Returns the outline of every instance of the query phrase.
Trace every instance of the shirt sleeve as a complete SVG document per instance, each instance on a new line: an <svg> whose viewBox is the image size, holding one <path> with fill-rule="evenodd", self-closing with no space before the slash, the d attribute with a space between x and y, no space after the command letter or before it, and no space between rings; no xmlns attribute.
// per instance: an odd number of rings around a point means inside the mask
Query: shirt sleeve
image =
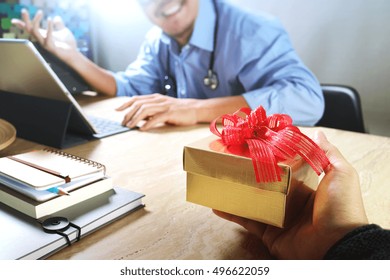
<svg viewBox="0 0 390 280"><path fill-rule="evenodd" d="M161 73L160 66L156 62L158 58L152 44L146 40L141 47L138 55L135 61L130 64L125 71L113 73L116 83L117 90L116 95L119 96L128 96L141 95L155 93L162 93L161 78Z"/></svg>
<svg viewBox="0 0 390 280"><path fill-rule="evenodd" d="M267 110L267 114L284 113L291 116L295 125L310 126L314 125L322 116L324 109L324 100L322 91L319 82L310 70L303 63L293 48L287 33L282 26L277 20L271 20L259 30L258 42L255 37L243 43L242 48L242 53L250 55L250 60L246 58L246 65L242 69L239 75L240 82L248 89L243 95L246 101L252 109L256 108L261 105Z"/></svg>
<svg viewBox="0 0 390 280"><path fill-rule="evenodd" d="M370 225L362 226L350 232L329 249L324 259L331 260L359 260L390 259L390 230L383 229L377 225L372 224Z"/></svg>

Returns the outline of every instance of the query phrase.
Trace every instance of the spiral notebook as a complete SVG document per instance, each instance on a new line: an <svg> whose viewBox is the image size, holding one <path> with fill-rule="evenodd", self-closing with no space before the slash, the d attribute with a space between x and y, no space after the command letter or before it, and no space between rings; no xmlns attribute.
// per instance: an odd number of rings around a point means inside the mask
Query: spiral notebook
<svg viewBox="0 0 390 280"><path fill-rule="evenodd" d="M105 177L105 166L97 162L86 159L57 150L45 149L41 150L37 150L21 154L0 158L0 183L36 200L42 201L53 197L57 195L51 191L54 188L60 188L69 191Z"/></svg>

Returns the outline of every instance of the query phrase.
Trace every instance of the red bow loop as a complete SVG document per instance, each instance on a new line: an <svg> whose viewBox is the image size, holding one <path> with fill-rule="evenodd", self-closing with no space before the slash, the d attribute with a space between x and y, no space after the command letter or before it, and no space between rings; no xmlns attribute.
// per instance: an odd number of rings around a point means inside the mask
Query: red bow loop
<svg viewBox="0 0 390 280"><path fill-rule="evenodd" d="M226 126L223 130L221 137L223 143L228 146L231 145L240 145L245 143L245 139L250 138L251 138L251 131L245 127Z"/></svg>
<svg viewBox="0 0 390 280"><path fill-rule="evenodd" d="M228 146L235 145L247 145L250 153L256 177L257 182L272 182L281 180L279 162L288 158L293 158L298 155L302 157L313 169L319 175L327 166L330 163L325 154L312 140L302 133L297 127L293 126L291 117L285 114L274 114L267 117L265 109L261 106L252 112L249 108L242 108L234 113L225 115L213 121L210 125L210 130L222 139L223 143ZM222 118L222 123L223 129L221 134L217 128L216 121Z"/></svg>
<svg viewBox="0 0 390 280"><path fill-rule="evenodd" d="M248 114L247 115L247 119L246 121L249 127L254 128L260 127L263 126L268 126L268 120L266 114L266 112L263 107L259 107L258 109L253 111Z"/></svg>
<svg viewBox="0 0 390 280"><path fill-rule="evenodd" d="M278 131L290 126L292 126L292 121L291 117L285 114L274 114L269 116L268 117L267 119L268 123L268 127L273 130L276 131Z"/></svg>

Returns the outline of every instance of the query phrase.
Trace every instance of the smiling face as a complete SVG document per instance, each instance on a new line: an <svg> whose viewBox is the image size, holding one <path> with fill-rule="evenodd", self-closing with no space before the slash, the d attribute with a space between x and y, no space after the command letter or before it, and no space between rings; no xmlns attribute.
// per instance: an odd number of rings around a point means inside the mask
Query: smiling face
<svg viewBox="0 0 390 280"><path fill-rule="evenodd" d="M198 0L138 0L147 16L151 21L153 23L160 27L163 31L173 38L182 46L187 43L192 33L198 12Z"/></svg>

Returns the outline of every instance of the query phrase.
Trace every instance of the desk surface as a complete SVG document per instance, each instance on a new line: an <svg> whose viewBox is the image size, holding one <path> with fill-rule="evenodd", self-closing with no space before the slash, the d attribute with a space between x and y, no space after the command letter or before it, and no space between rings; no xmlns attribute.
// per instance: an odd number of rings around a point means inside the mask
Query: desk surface
<svg viewBox="0 0 390 280"><path fill-rule="evenodd" d="M186 175L182 168L182 153L184 145L201 138L210 135L207 124L188 127L160 127L148 132L131 131L67 149L64 151L104 163L107 167L107 173L113 177L115 185L146 194L144 200L146 207L121 219L90 235L50 257L50 259L259 259L268 257L267 253L258 253L257 248L262 246L256 239L240 227L217 217L207 208L186 202ZM390 229L390 187L386 179L390 171L390 138L324 128L320 128L354 166L360 175L363 197L369 221ZM123 99L99 100L91 103L89 98L84 98L80 100L85 112L97 112L120 120L123 114L112 110L123 103ZM18 138L10 147L0 151L0 156L16 154L43 146ZM302 128L302 131L311 136L316 128Z"/></svg>

